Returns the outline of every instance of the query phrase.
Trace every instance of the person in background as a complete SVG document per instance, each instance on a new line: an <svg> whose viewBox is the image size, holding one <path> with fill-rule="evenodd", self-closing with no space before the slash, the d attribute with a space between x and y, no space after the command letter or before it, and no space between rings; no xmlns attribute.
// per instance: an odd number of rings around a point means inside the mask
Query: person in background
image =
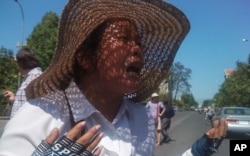
<svg viewBox="0 0 250 156"><path fill-rule="evenodd" d="M213 114L214 116L214 109L210 106L209 105L205 112L206 117L204 118L210 118L208 119L212 118Z"/></svg>
<svg viewBox="0 0 250 156"><path fill-rule="evenodd" d="M171 124L171 119L175 114L175 112L173 108L169 103L168 100L164 100L164 102L163 103L166 109L165 113L163 113L162 117L161 115L162 132L161 130L163 137L162 142L168 143L168 142L172 140L171 137L170 137L168 132L170 128Z"/></svg>
<svg viewBox="0 0 250 156"><path fill-rule="evenodd" d="M51 64L40 76L30 83L26 90L27 101L6 125L0 140L0 155L9 156L48 155L79 155L90 156L94 155L105 156L154 156L155 144L155 127L153 118L144 106L136 104L151 95L164 78L180 45L190 28L189 21L181 11L167 2L160 0L69 0L63 11L60 21L57 44ZM207 153L219 147L209 143L217 138L220 142L226 131L225 120L221 120L220 124L215 125L212 130L189 150L185 154L191 155L201 151ZM136 93L136 97L130 100L123 97L128 93Z"/></svg>
<svg viewBox="0 0 250 156"><path fill-rule="evenodd" d="M3 94L7 101L14 103L13 104L11 114L11 118L14 116L21 106L25 103L27 99L26 100L25 90L29 83L40 75L42 74L42 70L40 66L40 64L35 53L30 48L26 47L22 47L17 53L16 56L16 60L18 69L21 74L23 78L23 81L18 89L16 93L16 95L12 92L8 90L3 90Z"/></svg>
<svg viewBox="0 0 250 156"><path fill-rule="evenodd" d="M206 109L206 114L205 121L207 119L211 121L212 122L213 117L215 114L215 113L214 109L210 106L209 105L207 111Z"/></svg>
<svg viewBox="0 0 250 156"><path fill-rule="evenodd" d="M154 118L156 130L156 145L154 146L159 146L161 142L161 129L162 131L161 122L161 117L165 112L166 110L162 102L159 101L159 95L157 93L153 93L151 96L151 100L149 101L148 102L145 107L150 111L153 118Z"/></svg>

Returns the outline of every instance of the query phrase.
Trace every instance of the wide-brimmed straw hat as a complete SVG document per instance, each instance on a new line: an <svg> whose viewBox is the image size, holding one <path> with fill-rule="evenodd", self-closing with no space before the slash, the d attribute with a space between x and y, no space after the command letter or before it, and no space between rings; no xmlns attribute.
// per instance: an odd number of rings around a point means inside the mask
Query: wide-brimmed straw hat
<svg viewBox="0 0 250 156"><path fill-rule="evenodd" d="M161 0L69 0L63 11L60 22L57 46L51 63L41 76L34 80L28 87L26 91L27 98L30 99L43 96L56 90L64 90L72 79L74 61L74 55L76 51L87 37L91 34L92 31L105 21L112 19L123 18L133 22L138 30L139 35L142 39L142 46L144 54L145 65L141 72L141 79L139 88L134 99L136 101L140 101L150 96L164 79L173 61L177 51L181 43L190 29L190 25L188 20L184 14L179 9L168 3Z"/></svg>

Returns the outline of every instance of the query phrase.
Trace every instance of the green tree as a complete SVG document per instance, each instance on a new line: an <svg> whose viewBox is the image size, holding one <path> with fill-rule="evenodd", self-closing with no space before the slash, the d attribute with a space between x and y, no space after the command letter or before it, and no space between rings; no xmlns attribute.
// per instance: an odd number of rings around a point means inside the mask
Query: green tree
<svg viewBox="0 0 250 156"><path fill-rule="evenodd" d="M188 81L191 76L192 70L188 68L186 68L179 62L177 62L173 64L170 70L167 81L168 85L169 95L170 99L174 105L176 101L178 95L180 96L184 93L190 93L190 90L191 86Z"/></svg>
<svg viewBox="0 0 250 156"><path fill-rule="evenodd" d="M198 104L195 100L192 94L187 93L183 93L185 94L182 94L181 98L182 106L185 107L189 108L194 107L198 107Z"/></svg>
<svg viewBox="0 0 250 156"><path fill-rule="evenodd" d="M15 57L13 55L13 51L11 50L9 50L3 47L1 47L0 50L0 76L0 88L3 89L5 88L14 91L18 90L17 89L18 71L17 66L15 61Z"/></svg>
<svg viewBox="0 0 250 156"><path fill-rule="evenodd" d="M214 100L208 99L207 99L203 101L202 106L204 108L210 106L212 106L214 102Z"/></svg>
<svg viewBox="0 0 250 156"><path fill-rule="evenodd" d="M5 89L7 89L15 93L17 90L18 86L18 71L14 56L13 55L13 51L11 50L9 50L3 47L1 47L0 50L0 93ZM2 94L1 94L0 95L0 115L8 115L4 112L6 105L8 103L4 98Z"/></svg>
<svg viewBox="0 0 250 156"><path fill-rule="evenodd" d="M41 23L38 23L37 26L34 27L33 31L29 36L27 39L27 46L33 49L38 56L41 66L43 70L48 67L48 66L50 63L55 49L57 38L58 26L59 18L56 14L52 12L49 12L45 14L45 15L42 19Z"/></svg>
<svg viewBox="0 0 250 156"><path fill-rule="evenodd" d="M248 62L238 62L236 63L237 67L235 72L228 78L226 79L225 80L220 89L218 94L215 98L219 106L232 106L239 105L243 106L250 107L250 60L250 55L249 53Z"/></svg>

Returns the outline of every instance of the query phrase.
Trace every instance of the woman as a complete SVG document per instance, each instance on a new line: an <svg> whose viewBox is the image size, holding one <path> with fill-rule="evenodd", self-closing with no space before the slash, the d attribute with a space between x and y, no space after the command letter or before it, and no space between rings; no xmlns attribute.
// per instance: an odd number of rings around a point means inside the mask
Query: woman
<svg viewBox="0 0 250 156"><path fill-rule="evenodd" d="M54 154L63 155L91 155L91 152L97 155L120 156L135 155L148 156L154 155L155 132L153 119L143 106L124 98L124 94L136 92L135 102L145 99L162 80L169 67L180 44L189 30L189 22L181 11L161 0L116 0L70 0L64 9L61 19L57 47L52 62L46 71L28 86L26 93L29 100L8 123L0 141L0 155L39 155L50 155ZM56 138L63 138L54 143ZM14 142L19 147L13 147ZM82 132L83 128L87 133Z"/></svg>
<svg viewBox="0 0 250 156"><path fill-rule="evenodd" d="M154 146L159 146L161 142L161 133L162 129L161 122L161 116L165 113L166 109L162 102L159 101L159 95L157 93L153 93L151 96L151 100L147 102L146 106L145 106L151 113L151 114L154 118L156 130L156 145Z"/></svg>

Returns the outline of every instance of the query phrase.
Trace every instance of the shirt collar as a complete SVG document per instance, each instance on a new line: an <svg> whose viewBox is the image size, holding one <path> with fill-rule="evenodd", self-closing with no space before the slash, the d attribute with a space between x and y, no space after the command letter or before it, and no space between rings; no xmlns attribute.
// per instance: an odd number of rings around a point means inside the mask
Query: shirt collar
<svg viewBox="0 0 250 156"><path fill-rule="evenodd" d="M25 78L26 78L30 75L32 74L41 73L42 71L43 70L39 67L34 67L36 68L31 69L28 73L23 76Z"/></svg>
<svg viewBox="0 0 250 156"><path fill-rule="evenodd" d="M76 84L72 81L69 86L65 91L66 95L68 99L69 104L71 108L72 114L73 112L74 121L77 122L81 120L85 119L92 115L92 114L97 113L101 114L88 100L82 93ZM129 100L124 99L119 111L116 116L114 120L113 119L113 124L115 124L121 117L123 114L130 116L129 114L130 114L129 108L128 106Z"/></svg>

